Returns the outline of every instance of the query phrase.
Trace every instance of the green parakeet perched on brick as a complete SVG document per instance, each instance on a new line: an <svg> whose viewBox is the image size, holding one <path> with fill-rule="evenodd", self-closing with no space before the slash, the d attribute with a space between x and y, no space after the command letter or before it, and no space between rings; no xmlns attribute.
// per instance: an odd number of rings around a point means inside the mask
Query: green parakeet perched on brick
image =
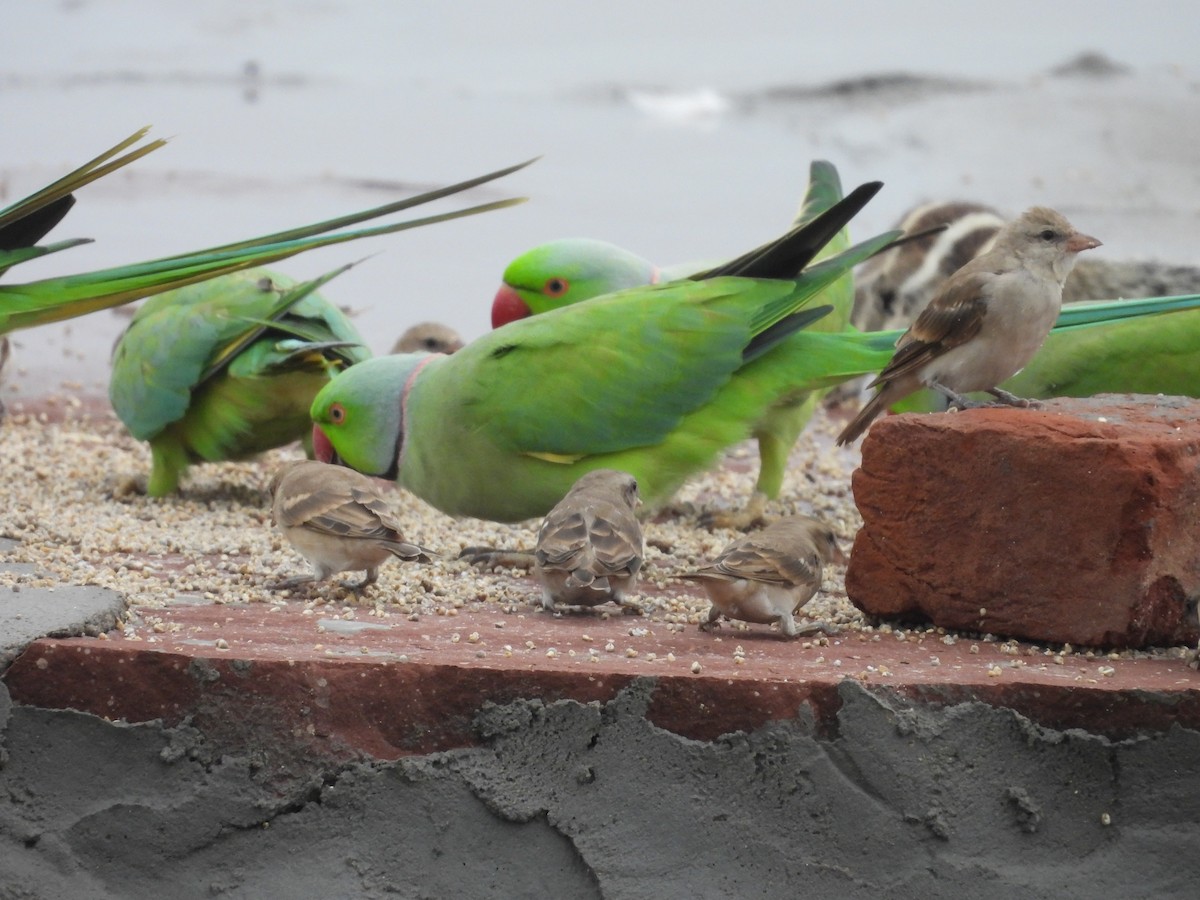
<svg viewBox="0 0 1200 900"><path fill-rule="evenodd" d="M406 209L482 184L521 168L517 166L348 216L245 241L151 261L69 276L50 278L22 284L0 283L0 333L70 318L250 267L273 263L309 249L375 235L380 235L520 203L522 199L506 200L409 221L344 232L330 232ZM165 142L158 139L117 157L147 134L144 128L96 158L34 194L0 210L0 275L20 263L85 243L90 239L73 239L40 246L36 244L62 219L74 201L71 192L161 147Z"/></svg>
<svg viewBox="0 0 1200 900"><path fill-rule="evenodd" d="M192 462L240 459L309 436L311 425L307 411L314 396L337 371L371 356L359 333L339 309L316 292L317 287L337 273L302 284L264 269L251 269L158 295L139 308L115 347L109 393L114 409L134 437L149 442L153 464L146 491L153 497L176 491L181 477Z"/></svg>
<svg viewBox="0 0 1200 900"><path fill-rule="evenodd" d="M398 478L400 483L445 513L512 522L546 514L585 471L608 467L633 474L648 505L666 502L687 477L712 465L724 449L748 437L764 415L788 390L809 391L878 363L880 351L867 345L826 345L831 334L812 334L806 327L830 310L805 307L858 262L892 242L898 233L888 233L812 266L804 267L881 186L865 185L785 237L701 278L631 289L511 323L493 331L450 356L409 354L370 359L337 375L312 404L317 457L334 458L366 474ZM725 276L752 263L760 273L804 271L787 280ZM810 334L813 342L803 355L780 354L794 334Z"/></svg>
<svg viewBox="0 0 1200 900"><path fill-rule="evenodd" d="M607 242L587 239L568 239L549 242L525 252L508 265L492 306L492 327L628 288L691 277L701 268L696 264L684 264L661 270L651 262ZM715 524L745 528L761 520L767 501L779 496L792 448L811 417L824 390L812 392L797 388L776 376L775 367L789 365L788 355L805 353L807 337L798 336L784 342L773 357L774 365L757 369L755 375L778 385L779 395L754 424L751 434L758 443L760 467L754 495L741 513L708 515ZM796 221L798 225L812 220L842 199L842 185L834 165L824 161L813 161L807 191ZM832 312L810 326L805 332L838 332L847 328L854 297L851 274L847 273L826 287L815 302L832 306ZM819 261L849 247L849 233L843 228L814 258ZM799 272L774 272L774 277L792 277ZM737 273L750 276L760 274L752 268Z"/></svg>

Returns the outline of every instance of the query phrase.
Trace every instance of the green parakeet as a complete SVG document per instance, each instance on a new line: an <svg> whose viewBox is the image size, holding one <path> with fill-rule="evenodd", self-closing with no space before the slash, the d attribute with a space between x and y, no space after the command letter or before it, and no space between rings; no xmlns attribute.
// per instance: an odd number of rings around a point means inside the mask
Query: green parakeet
<svg viewBox="0 0 1200 900"><path fill-rule="evenodd" d="M314 396L338 370L371 356L357 330L339 309L316 293L316 288L337 273L299 285L288 277L262 269L250 269L157 295L140 307L115 347L109 393L115 411L135 438L150 442L152 466L147 488L150 496L162 496L177 489L181 477L192 462L240 459L309 436L308 408Z"/></svg>
<svg viewBox="0 0 1200 900"><path fill-rule="evenodd" d="M789 390L808 391L881 363L879 349L866 345L828 343L839 335L813 334L805 354L780 354L782 345L830 310L804 307L858 262L887 245L898 235L892 232L845 251L785 281L713 275L611 294L505 325L449 356L397 355L368 360L337 375L313 402L314 442L319 458L334 458L364 473L393 478L445 513L511 522L546 514L585 471L608 467L633 474L650 506L667 501L687 477L713 464L722 450L749 436L763 416ZM766 271L772 266L794 273L844 227L880 185L863 187L777 242L751 254Z"/></svg>
<svg viewBox="0 0 1200 900"><path fill-rule="evenodd" d="M526 163L359 213L250 240L166 258L92 272L25 283L0 285L0 333L70 318L254 266L273 263L309 249L375 235L381 235L512 205L524 199L505 200L404 222L339 233L329 232L397 212L465 190L515 171ZM79 238L36 247L36 242L54 227L74 202L70 192L161 147L165 142L157 139L116 159L112 158L145 136L145 128L55 183L0 211L0 274L17 264L90 241Z"/></svg>
<svg viewBox="0 0 1200 900"><path fill-rule="evenodd" d="M662 270L638 256L606 242L586 239L565 239L541 245L517 257L507 267L492 306L492 327L624 289L694 276L699 266L687 264ZM810 392L778 379L773 367L767 367L754 375L778 384L780 394L755 423L751 433L758 443L760 467L754 495L741 514L709 515L716 523L744 528L761 520L767 500L776 498L781 490L790 452L810 419L823 391ZM811 163L809 184L796 223L809 222L843 198L841 184L835 166L825 161ZM823 289L818 302L831 305L832 312L811 326L806 332L838 332L847 328L854 298L852 276L848 273ZM797 336L783 343L774 358L777 366L789 365L788 355L806 353L807 337ZM819 261L849 247L849 233L843 228L814 258ZM758 276L752 255L735 275ZM797 271L777 273L773 277L792 277Z"/></svg>

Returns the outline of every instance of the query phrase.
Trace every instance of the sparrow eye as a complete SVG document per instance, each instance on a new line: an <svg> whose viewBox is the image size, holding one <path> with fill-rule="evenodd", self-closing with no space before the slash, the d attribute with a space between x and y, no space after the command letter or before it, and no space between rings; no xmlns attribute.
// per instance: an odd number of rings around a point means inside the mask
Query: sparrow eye
<svg viewBox="0 0 1200 900"><path fill-rule="evenodd" d="M546 281L542 292L547 296L557 298L565 294L569 286L568 280L557 277L552 277Z"/></svg>
<svg viewBox="0 0 1200 900"><path fill-rule="evenodd" d="M1049 242L1055 240L1058 234L1052 229L1044 229L1038 236L1043 240Z"/></svg>
<svg viewBox="0 0 1200 900"><path fill-rule="evenodd" d="M336 425L342 424L345 420L346 416L346 412L343 406L339 403L334 403L329 410L329 418L332 423Z"/></svg>

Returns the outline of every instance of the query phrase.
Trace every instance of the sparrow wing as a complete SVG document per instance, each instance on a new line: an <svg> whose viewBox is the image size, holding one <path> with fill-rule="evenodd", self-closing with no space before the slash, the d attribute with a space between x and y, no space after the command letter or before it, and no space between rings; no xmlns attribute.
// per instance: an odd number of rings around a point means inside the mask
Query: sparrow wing
<svg viewBox="0 0 1200 900"><path fill-rule="evenodd" d="M897 343L897 350L891 361L879 374L870 386L897 379L916 372L933 359L975 337L981 330L987 309L984 293L985 280L980 274L960 272L961 278L952 278L919 316Z"/></svg>

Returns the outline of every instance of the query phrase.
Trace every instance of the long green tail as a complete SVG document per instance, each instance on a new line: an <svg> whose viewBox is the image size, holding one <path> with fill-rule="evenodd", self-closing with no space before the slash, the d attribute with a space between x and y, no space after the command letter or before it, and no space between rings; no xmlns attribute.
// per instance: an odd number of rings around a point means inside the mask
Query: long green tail
<svg viewBox="0 0 1200 900"><path fill-rule="evenodd" d="M160 259L81 274L0 286L0 333L66 319L255 266L270 264L311 249L372 236L383 235L520 204L525 198L508 199L392 224L339 232L334 231L388 215L449 196L510 174L530 164L532 160L406 199L337 218L252 239ZM144 135L144 129L54 184L0 212L0 228L68 196L71 191L162 146L163 141L156 141L104 165L106 161ZM0 253L0 266L4 267L84 242L76 240Z"/></svg>

